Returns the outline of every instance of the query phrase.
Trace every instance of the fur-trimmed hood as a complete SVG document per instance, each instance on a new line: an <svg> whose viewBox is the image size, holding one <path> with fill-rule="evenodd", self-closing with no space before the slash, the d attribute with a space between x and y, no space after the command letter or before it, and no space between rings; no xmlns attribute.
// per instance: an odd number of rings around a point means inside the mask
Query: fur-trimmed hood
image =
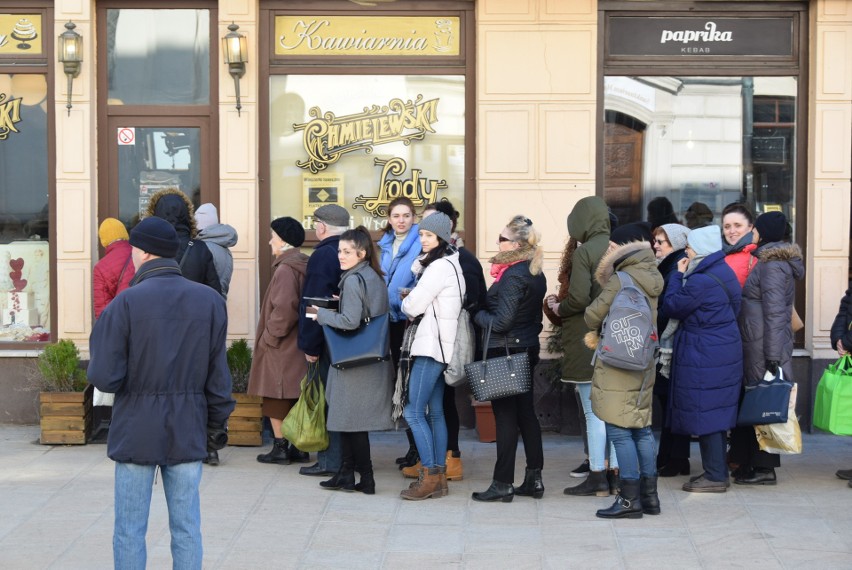
<svg viewBox="0 0 852 570"><path fill-rule="evenodd" d="M164 219L170 223L179 234L186 233L190 238L194 238L198 234L194 213L194 208L189 198L182 192L175 188L169 188L157 192L151 198L142 218L156 216Z"/></svg>
<svg viewBox="0 0 852 570"><path fill-rule="evenodd" d="M753 251L752 255L758 258L763 263L778 261L789 263L792 268L794 278L798 280L804 276L803 256L800 248L797 244L793 244L782 242L771 242L760 246Z"/></svg>
<svg viewBox="0 0 852 570"><path fill-rule="evenodd" d="M635 241L619 246L605 254L601 260L595 272L595 279L603 288L618 268L619 270L626 261L628 265L638 262L647 260L648 255L633 255L642 252L650 254L650 258L656 270L656 259L649 243L644 241ZM628 259L630 257L636 259Z"/></svg>
<svg viewBox="0 0 852 570"><path fill-rule="evenodd" d="M512 250L500 252L490 259L490 263L499 265L512 264L521 261L530 261L530 274L535 275L541 274L543 259L543 251L541 247L527 246Z"/></svg>

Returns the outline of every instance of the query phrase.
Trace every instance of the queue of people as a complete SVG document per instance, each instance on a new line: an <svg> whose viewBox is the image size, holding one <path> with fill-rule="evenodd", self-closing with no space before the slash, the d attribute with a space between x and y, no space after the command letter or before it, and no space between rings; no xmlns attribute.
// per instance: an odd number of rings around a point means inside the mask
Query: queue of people
<svg viewBox="0 0 852 570"><path fill-rule="evenodd" d="M337 204L316 209L314 227L319 241L310 257L301 252L306 232L299 221L285 216L271 221L269 245L273 255L273 274L260 308L249 387L250 394L263 396L263 414L269 418L273 439L271 450L256 457L263 464L310 463L310 455L283 438L280 425L299 397L301 380L315 373L325 387L329 447L299 474L324 478L318 485L330 490L377 492L368 433L406 425L410 448L397 462L404 476L416 479L399 493L406 500L446 497L450 481L463 479L456 392L442 376L454 353L459 315L465 308L476 330L475 360L524 352L533 370L539 359L543 312L562 331L561 381L574 385L582 411L587 450L585 481L564 489L565 496L616 496L614 505L596 512L600 518L638 517L661 512L656 478L690 475L690 440L698 436L702 471L682 485L686 492L726 492L731 469L736 484L775 484L778 456L760 451L751 426L736 427L737 410L744 388L780 368L791 378L792 333L790 321L795 281L804 277L801 251L786 241L788 224L783 214L771 211L755 219L744 204L732 204L722 212L722 226L705 225L691 229L679 223L662 203L656 225L642 222L613 227L612 214L599 196L579 200L567 218L569 244L562 259L558 294L547 295L540 232L526 215L512 216L496 238L498 253L490 259L491 287L486 287L482 265L462 244L456 231L458 213L447 200L427 206L419 221L412 201L401 197L388 204L386 230L376 243L364 226L349 230L349 213ZM490 486L471 495L475 501L510 502L516 496L542 498L544 454L532 390L492 401L497 431L496 461ZM232 246L236 236L220 227L213 205L204 205L193 219L191 203L180 193L167 191L152 197L147 214L167 220L177 235L176 263L181 272L226 296L228 255L209 249ZM597 358L600 336L626 275L648 303L660 349L659 357L638 369L625 369ZM322 327L357 330L366 316L388 316L387 360L347 369L332 366ZM126 278L116 275L119 247L109 244L110 287L120 286ZM654 394L663 412L659 449L651 429ZM523 477L516 487L515 461L520 434L526 459ZM338 298L338 309L319 307L306 298ZM391 417L396 397L404 410L396 425ZM205 233L225 241L205 245ZM480 343L485 330L490 331L488 346Z"/></svg>

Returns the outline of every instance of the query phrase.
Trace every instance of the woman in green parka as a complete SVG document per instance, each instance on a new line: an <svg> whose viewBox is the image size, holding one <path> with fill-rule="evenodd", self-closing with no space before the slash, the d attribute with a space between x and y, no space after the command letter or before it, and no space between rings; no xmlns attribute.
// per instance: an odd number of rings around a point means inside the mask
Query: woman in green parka
<svg viewBox="0 0 852 570"><path fill-rule="evenodd" d="M567 217L567 225L570 237L580 243L573 254L567 296L560 302L554 294L547 298L548 307L561 318L563 351L561 366L561 382L576 383L586 421L590 472L586 480L577 486L565 488L564 494L574 496L607 496L611 493L606 470L607 441L605 425L592 411L590 396L593 371L592 363L593 351L584 347L583 338L589 330L584 321L584 312L601 291L601 285L594 279L595 270L609 247L610 221L608 209L603 199L595 196L580 199ZM614 470L618 467L614 453L610 453L610 468L614 478Z"/></svg>
<svg viewBox="0 0 852 570"><path fill-rule="evenodd" d="M606 434L614 445L620 469L620 487L618 497L610 508L597 511L597 516L603 518L641 518L643 514L660 514L660 507L656 487L656 443L651 429L653 390L655 375L655 362L652 358L645 370L628 370L607 365L600 359L595 360L592 384L591 403L595 414L606 423ZM586 339L586 346L593 349L597 346L602 325L621 286L617 271L627 273L635 284L646 296L650 305L652 322L656 323L657 301L664 288L664 280L657 268L655 256L649 242L644 236L647 230L637 223L617 227L611 234L609 250L600 263L596 272L596 279L603 288L600 294L585 311L585 322L591 330Z"/></svg>

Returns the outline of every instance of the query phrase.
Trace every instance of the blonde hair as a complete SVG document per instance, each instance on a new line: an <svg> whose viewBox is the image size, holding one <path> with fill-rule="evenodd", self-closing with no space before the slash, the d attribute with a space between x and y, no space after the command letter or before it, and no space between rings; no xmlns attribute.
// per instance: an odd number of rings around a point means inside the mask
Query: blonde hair
<svg viewBox="0 0 852 570"><path fill-rule="evenodd" d="M539 245L541 238L541 234L534 226L532 221L524 215L515 215L506 226L515 241L522 248L529 248L533 250L533 255L530 265L530 270L533 275L540 273L542 267L543 257L543 252Z"/></svg>

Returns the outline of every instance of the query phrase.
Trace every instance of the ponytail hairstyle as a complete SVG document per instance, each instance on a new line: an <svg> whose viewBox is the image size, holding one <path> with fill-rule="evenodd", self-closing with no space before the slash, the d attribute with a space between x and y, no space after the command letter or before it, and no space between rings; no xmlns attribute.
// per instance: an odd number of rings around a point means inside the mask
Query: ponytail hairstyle
<svg viewBox="0 0 852 570"><path fill-rule="evenodd" d="M506 226L515 242L519 244L520 249L532 249L532 255L530 261L530 270L531 274L536 275L541 272L543 261L543 251L539 244L541 240L541 235L535 227L530 219L523 215L515 215Z"/></svg>
<svg viewBox="0 0 852 570"><path fill-rule="evenodd" d="M405 206L409 208L413 218L416 214L415 206L411 199L404 196L399 196L390 202L387 208L388 221L383 231L386 233L392 233L394 230L389 220L391 213L396 206Z"/></svg>
<svg viewBox="0 0 852 570"><path fill-rule="evenodd" d="M379 257L376 251L375 245L369 232L362 224L354 229L346 230L340 237L340 241L348 241L352 243L357 251L364 251L365 255L364 259L370 266L380 277L384 275L380 265Z"/></svg>

